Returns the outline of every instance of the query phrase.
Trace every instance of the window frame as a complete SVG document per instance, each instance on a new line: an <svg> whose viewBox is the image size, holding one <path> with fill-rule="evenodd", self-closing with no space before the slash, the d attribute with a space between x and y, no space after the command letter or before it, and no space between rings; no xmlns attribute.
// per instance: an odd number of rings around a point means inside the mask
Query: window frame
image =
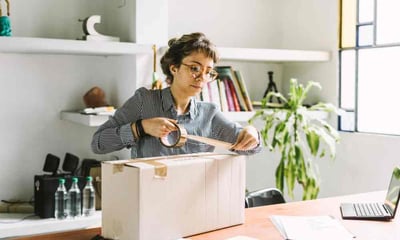
<svg viewBox="0 0 400 240"><path fill-rule="evenodd" d="M343 14L343 2L348 0L339 0L339 35L338 58L338 76L339 80L338 89L339 90L338 99L339 108L343 110L345 114L347 114L346 118L353 114L353 121L352 129L348 127L343 129L343 126L347 126L348 122L343 116L339 116L338 123L338 131L345 132L364 133L384 135L399 136L400 134L394 133L382 133L376 132L360 131L358 127L359 118L358 114L359 104L359 51L365 49L374 49L390 47L400 47L400 39L398 42L377 44L377 31L378 27L376 23L377 21L377 0L373 0L373 12L371 21L359 22L360 0L354 0L355 6L355 25L353 29L355 29L354 34L354 46L347 46L343 47L343 41L347 43L352 41L344 41L344 29L343 31L345 20ZM354 50L355 60L354 65L354 100L353 109L345 108L342 107L343 103L343 92L342 71L343 64L342 57L343 51ZM359 45L360 32L360 28L366 26L372 26L372 43L368 45Z"/></svg>

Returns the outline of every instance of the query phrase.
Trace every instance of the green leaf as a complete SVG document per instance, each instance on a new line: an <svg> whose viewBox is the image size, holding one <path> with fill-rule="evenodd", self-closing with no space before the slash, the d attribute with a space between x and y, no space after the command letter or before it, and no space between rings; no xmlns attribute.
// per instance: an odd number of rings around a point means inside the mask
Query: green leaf
<svg viewBox="0 0 400 240"><path fill-rule="evenodd" d="M295 146L295 156L297 169L296 167L297 174L296 172L297 180L300 184L302 184L306 182L306 180L307 170L306 170L304 162L304 157L303 152L301 148L297 143Z"/></svg>
<svg viewBox="0 0 400 240"><path fill-rule="evenodd" d="M322 130L320 130L319 129L318 134L322 140L326 143L329 148L330 152L330 156L331 158L335 158L336 152L336 138L330 135L326 132Z"/></svg>
<svg viewBox="0 0 400 240"><path fill-rule="evenodd" d="M283 193L284 189L284 173L285 167L284 160L285 159L281 158L280 162L277 168L275 173L276 181L276 187L282 191Z"/></svg>
<svg viewBox="0 0 400 240"><path fill-rule="evenodd" d="M288 188L288 193L291 198L293 198L293 192L295 184L296 176L296 169L295 154L296 156L295 149L292 147L290 147L288 157L287 167L286 176L286 180Z"/></svg>
<svg viewBox="0 0 400 240"><path fill-rule="evenodd" d="M306 132L306 136L308 145L310 149L311 154L314 156L316 156L318 152L320 143L320 137L315 131L311 130L311 131Z"/></svg>
<svg viewBox="0 0 400 240"><path fill-rule="evenodd" d="M396 168L393 172L393 174L396 178L397 179L399 180L400 178L400 168Z"/></svg>

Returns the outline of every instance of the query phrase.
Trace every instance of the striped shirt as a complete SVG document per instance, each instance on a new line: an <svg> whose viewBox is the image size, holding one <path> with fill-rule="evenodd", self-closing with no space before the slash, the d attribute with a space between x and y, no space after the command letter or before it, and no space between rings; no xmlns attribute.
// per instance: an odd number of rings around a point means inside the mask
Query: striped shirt
<svg viewBox="0 0 400 240"><path fill-rule="evenodd" d="M229 120L219 111L215 104L199 101L194 98L191 99L188 112L182 115L178 115L174 105L173 97L169 88L165 88L161 90L149 90L145 88L140 88L135 93L124 105L115 112L114 116L98 128L93 137L91 146L94 153L103 154L127 148L131 148L131 158L137 158L170 155L185 154L201 152L213 152L216 147L188 139L182 147L172 148L167 148L160 143L159 139L149 135L136 139L133 134L130 125L140 119L145 119L157 117L164 117L177 120L177 123L184 126L188 134L207 137L231 143L235 143L239 133L243 129L240 125ZM247 155L259 152L261 149L260 144L255 149L244 151L233 151L239 154Z"/></svg>

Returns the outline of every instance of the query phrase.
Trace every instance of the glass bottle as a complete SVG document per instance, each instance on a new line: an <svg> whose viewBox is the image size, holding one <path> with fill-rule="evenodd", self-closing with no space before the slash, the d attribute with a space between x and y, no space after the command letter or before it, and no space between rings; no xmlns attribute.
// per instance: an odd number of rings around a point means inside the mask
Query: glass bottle
<svg viewBox="0 0 400 240"><path fill-rule="evenodd" d="M89 216L94 214L95 210L95 191L92 182L92 178L91 176L87 176L86 179L86 184L83 190L83 203L82 212L84 216Z"/></svg>
<svg viewBox="0 0 400 240"><path fill-rule="evenodd" d="M78 178L74 177L72 179L72 185L68 192L68 196L69 200L68 202L69 216L73 218L82 216L81 215L81 194L80 190L78 186Z"/></svg>
<svg viewBox="0 0 400 240"><path fill-rule="evenodd" d="M59 185L55 193L55 208L54 215L56 219L64 219L68 217L68 210L67 206L68 198L68 194L65 187L65 180L64 178L60 178L59 181Z"/></svg>

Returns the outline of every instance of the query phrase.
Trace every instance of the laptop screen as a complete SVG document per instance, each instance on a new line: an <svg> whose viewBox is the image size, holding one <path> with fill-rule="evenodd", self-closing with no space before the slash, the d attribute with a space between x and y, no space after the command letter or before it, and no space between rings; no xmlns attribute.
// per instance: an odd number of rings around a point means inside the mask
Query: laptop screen
<svg viewBox="0 0 400 240"><path fill-rule="evenodd" d="M390 182L386 198L385 203L385 205L389 207L392 215L393 217L394 215L398 204L400 192L400 168L398 167L396 167L393 171L392 177Z"/></svg>

